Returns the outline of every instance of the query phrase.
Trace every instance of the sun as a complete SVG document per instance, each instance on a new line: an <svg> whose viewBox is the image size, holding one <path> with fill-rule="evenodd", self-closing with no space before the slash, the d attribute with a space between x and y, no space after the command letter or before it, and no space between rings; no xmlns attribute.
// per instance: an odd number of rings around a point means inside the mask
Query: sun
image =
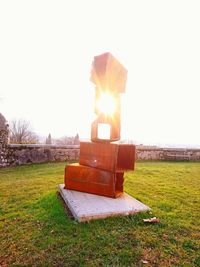
<svg viewBox="0 0 200 267"><path fill-rule="evenodd" d="M114 97L108 93L102 93L97 101L96 106L99 112L104 113L106 115L112 115L115 111L116 107L116 103L114 102L116 102Z"/></svg>

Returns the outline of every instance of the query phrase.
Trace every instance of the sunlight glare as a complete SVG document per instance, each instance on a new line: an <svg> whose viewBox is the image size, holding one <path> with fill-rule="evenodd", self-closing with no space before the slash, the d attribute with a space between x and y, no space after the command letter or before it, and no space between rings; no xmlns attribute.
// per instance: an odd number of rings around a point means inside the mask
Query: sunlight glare
<svg viewBox="0 0 200 267"><path fill-rule="evenodd" d="M97 109L101 112L107 115L112 115L110 114L114 113L115 109L116 109L115 98L111 95L107 93L102 93L97 102Z"/></svg>

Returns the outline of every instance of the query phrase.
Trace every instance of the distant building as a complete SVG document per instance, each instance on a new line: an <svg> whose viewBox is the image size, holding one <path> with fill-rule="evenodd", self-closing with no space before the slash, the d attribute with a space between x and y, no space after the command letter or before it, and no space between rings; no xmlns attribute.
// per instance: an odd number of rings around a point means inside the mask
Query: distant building
<svg viewBox="0 0 200 267"><path fill-rule="evenodd" d="M74 143L75 145L79 145L80 143L79 137L78 133L77 133L74 139Z"/></svg>
<svg viewBox="0 0 200 267"><path fill-rule="evenodd" d="M46 144L47 144L51 145L52 143L51 134L49 133L48 137L46 139Z"/></svg>

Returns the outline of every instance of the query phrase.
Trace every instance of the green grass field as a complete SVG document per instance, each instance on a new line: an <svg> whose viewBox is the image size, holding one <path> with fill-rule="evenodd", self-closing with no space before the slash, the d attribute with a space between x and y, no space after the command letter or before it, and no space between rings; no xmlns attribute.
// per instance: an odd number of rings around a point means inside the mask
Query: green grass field
<svg viewBox="0 0 200 267"><path fill-rule="evenodd" d="M152 212L123 217L111 218L80 224L75 221L67 214L57 193L57 184L63 183L64 163L51 163L0 169L0 266L200 266L200 163L176 162L137 162L135 172L125 173L125 191L152 208ZM153 217L154 216L160 218L160 224L145 224L141 219Z"/></svg>

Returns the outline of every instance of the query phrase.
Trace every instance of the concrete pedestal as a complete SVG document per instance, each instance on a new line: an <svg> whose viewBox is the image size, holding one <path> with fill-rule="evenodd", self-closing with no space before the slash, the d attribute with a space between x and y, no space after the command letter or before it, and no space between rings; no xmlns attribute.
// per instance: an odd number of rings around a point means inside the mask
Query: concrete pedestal
<svg viewBox="0 0 200 267"><path fill-rule="evenodd" d="M82 222L103 218L114 216L125 216L127 215L150 210L150 208L139 201L135 199L129 195L125 193L117 199L112 198L85 193L77 191L64 189L64 184L59 184L59 191L63 199L70 210L72 214L77 221Z"/></svg>

